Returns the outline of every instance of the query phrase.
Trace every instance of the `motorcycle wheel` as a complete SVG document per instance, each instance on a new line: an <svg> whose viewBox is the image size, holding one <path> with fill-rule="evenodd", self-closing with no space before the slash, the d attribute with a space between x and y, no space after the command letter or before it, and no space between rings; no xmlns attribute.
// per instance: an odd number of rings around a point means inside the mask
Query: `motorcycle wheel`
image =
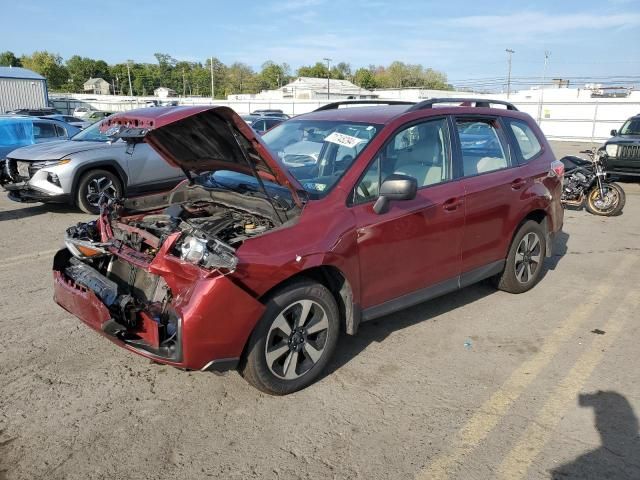
<svg viewBox="0 0 640 480"><path fill-rule="evenodd" d="M624 191L620 185L613 183L605 183L605 199L601 198L599 187L595 186L588 192L586 200L586 208L589 213L601 216L614 216L619 215L622 211L626 202L626 196Z"/></svg>

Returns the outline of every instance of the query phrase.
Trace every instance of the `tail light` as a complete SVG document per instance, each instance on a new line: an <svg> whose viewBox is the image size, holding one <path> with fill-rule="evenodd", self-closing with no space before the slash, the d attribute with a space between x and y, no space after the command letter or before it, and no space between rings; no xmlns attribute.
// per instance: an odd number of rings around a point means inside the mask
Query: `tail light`
<svg viewBox="0 0 640 480"><path fill-rule="evenodd" d="M557 177L561 178L564 174L565 172L565 168L564 164L560 161L558 160L554 160L550 165L550 172L549 170L548 176L553 177Z"/></svg>

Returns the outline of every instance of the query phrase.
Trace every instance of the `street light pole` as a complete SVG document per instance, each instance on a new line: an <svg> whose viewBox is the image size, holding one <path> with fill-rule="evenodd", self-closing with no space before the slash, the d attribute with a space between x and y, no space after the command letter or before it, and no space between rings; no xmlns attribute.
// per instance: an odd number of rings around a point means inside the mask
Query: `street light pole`
<svg viewBox="0 0 640 480"><path fill-rule="evenodd" d="M551 52L547 50L544 53L545 57L544 64L542 80L541 85L541 89L539 98L538 121L539 125L541 123L544 97L544 91L546 79L546 74L548 62Z"/></svg>
<svg viewBox="0 0 640 480"><path fill-rule="evenodd" d="M505 50L508 54L508 69L507 90L507 99L509 99L510 93L511 79L512 57L513 53L515 53L515 51L509 48Z"/></svg>
<svg viewBox="0 0 640 480"><path fill-rule="evenodd" d="M327 98L329 101L330 97L330 62L333 60L329 58L324 57L326 58L322 58L327 62Z"/></svg>
<svg viewBox="0 0 640 480"><path fill-rule="evenodd" d="M130 71L130 62L131 64L132 60L127 60L127 69L129 88L129 95L132 96L133 96L132 91L132 85Z"/></svg>
<svg viewBox="0 0 640 480"><path fill-rule="evenodd" d="M211 68L211 99L215 99L216 97L213 88L213 57L211 57L211 62L209 65Z"/></svg>

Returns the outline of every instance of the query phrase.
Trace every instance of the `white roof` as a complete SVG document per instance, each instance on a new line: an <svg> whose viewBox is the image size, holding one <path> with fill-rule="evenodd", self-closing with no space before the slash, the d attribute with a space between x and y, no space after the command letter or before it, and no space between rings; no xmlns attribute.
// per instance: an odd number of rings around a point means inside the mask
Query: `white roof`
<svg viewBox="0 0 640 480"><path fill-rule="evenodd" d="M282 88L310 89L310 90L327 92L327 78L299 77ZM329 79L329 84L330 90L339 93L369 94L373 95L373 92L358 86L347 80Z"/></svg>

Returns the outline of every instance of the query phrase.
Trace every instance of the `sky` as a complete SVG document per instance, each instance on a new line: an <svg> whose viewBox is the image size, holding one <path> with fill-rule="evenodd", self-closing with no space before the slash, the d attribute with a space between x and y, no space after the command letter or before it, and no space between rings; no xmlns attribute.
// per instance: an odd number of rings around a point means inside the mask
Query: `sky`
<svg viewBox="0 0 640 480"><path fill-rule="evenodd" d="M198 61L214 56L225 63L244 62L257 69L266 60L289 63L292 69L329 58L350 63L353 69L371 64L386 65L395 60L421 64L444 72L453 84L482 83L485 79L507 76L507 48L513 49L512 74L515 80L541 77L543 70L545 51L550 52L546 77L596 77L610 81L625 76L640 83L640 0L544 0L533 2L506 0L460 1L400 0L296 0L229 1L203 0L108 0L104 2L27 0L0 0L3 22L0 31L0 51L9 50L19 55L45 49L59 54L65 59L75 54L116 63L132 59L138 62L155 62L154 52L167 53L179 60Z"/></svg>

